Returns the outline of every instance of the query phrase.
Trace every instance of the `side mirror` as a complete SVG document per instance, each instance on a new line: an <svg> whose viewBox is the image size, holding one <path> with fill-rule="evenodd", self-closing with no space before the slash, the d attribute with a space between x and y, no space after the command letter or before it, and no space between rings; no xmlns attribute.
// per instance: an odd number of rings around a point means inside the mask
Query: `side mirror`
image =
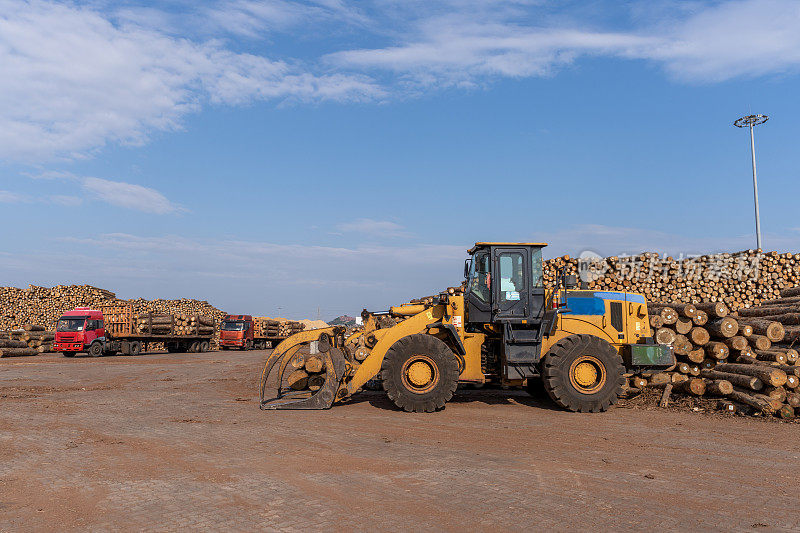
<svg viewBox="0 0 800 533"><path fill-rule="evenodd" d="M469 258L465 260L464 269L464 278L467 279L469 275L470 269L471 271L471 258Z"/></svg>
<svg viewBox="0 0 800 533"><path fill-rule="evenodd" d="M575 274L567 276L566 276L565 280L565 284L566 288L571 289L575 289L578 285L577 278Z"/></svg>

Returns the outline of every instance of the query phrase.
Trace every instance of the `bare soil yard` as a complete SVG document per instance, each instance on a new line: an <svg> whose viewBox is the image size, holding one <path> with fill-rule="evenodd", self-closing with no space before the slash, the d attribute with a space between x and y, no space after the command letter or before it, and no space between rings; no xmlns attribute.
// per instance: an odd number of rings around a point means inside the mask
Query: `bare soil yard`
<svg viewBox="0 0 800 533"><path fill-rule="evenodd" d="M571 530L799 530L800 425L672 410L616 409L600 415L563 412L522 392L494 390L460 391L444 411L430 415L398 412L382 393L365 393L328 411L259 411L256 384L265 352L214 352L202 354L156 354L128 357L66 359L58 355L0 360L0 530L90 529L172 530L184 527L228 530L334 528L406 530L529 529Z"/></svg>

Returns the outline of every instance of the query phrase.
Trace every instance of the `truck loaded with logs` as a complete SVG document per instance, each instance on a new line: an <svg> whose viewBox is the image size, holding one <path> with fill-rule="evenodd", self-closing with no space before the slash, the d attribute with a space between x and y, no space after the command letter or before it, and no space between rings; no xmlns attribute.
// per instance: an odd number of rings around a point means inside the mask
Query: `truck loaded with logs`
<svg viewBox="0 0 800 533"><path fill-rule="evenodd" d="M79 307L62 315L58 320L53 348L68 358L83 352L95 357L120 353L126 355L137 355L154 343L161 343L170 352L204 352L209 350L215 330L215 323L213 318L198 315L134 313L131 305L101 307L97 309Z"/></svg>
<svg viewBox="0 0 800 533"><path fill-rule="evenodd" d="M221 323L219 344L222 351L234 348L239 350L266 349L284 340L293 334L303 330L303 324L295 321L279 320L262 317L253 317L249 315L226 315Z"/></svg>

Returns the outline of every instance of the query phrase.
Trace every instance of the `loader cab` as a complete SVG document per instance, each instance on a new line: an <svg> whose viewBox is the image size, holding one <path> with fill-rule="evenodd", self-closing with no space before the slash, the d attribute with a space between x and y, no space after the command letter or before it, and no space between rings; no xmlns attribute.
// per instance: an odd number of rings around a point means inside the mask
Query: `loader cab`
<svg viewBox="0 0 800 533"><path fill-rule="evenodd" d="M540 324L545 312L545 291L543 283L542 250L546 243L476 243L475 247L468 251L471 257L465 264L465 274L467 278L467 286L465 294L469 322L474 324L507 323L526 329Z"/></svg>

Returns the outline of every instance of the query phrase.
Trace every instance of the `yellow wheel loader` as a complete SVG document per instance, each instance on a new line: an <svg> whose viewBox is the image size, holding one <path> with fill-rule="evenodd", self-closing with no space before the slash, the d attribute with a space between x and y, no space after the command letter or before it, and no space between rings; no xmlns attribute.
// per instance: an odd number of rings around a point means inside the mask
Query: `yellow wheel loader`
<svg viewBox="0 0 800 533"><path fill-rule="evenodd" d="M432 412L443 408L460 383L481 385L487 383L528 388L531 392L543 387L558 406L572 411L597 412L606 410L616 402L623 389L626 373L667 369L676 363L671 347L653 343L646 302L642 295L624 292L577 290L575 277L560 273L556 287L546 289L543 283L542 243L512 243L480 242L470 249L465 264L465 283L459 288L376 313L363 312L363 329L346 337L344 326L303 331L281 342L267 359L260 381L261 409L325 409L354 395L370 383L380 382L387 395L399 408L411 412Z"/></svg>

